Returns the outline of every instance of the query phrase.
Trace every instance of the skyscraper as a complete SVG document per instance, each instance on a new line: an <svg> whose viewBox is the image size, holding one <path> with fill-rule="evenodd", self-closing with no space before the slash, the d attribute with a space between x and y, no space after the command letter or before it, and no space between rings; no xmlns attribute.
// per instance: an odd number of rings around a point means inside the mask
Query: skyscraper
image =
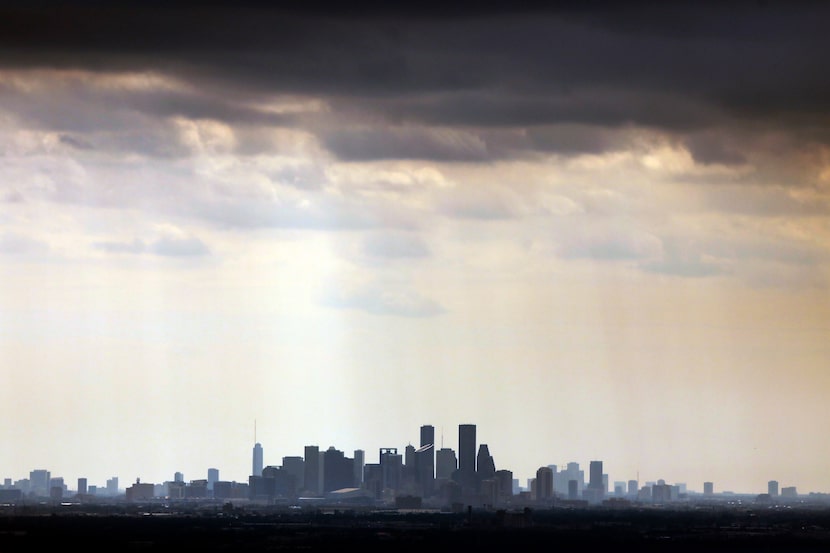
<svg viewBox="0 0 830 553"><path fill-rule="evenodd" d="M318 446L305 446L304 451L304 487L307 492L314 495L320 493L320 454Z"/></svg>
<svg viewBox="0 0 830 553"><path fill-rule="evenodd" d="M253 451L252 474L254 476L262 476L263 464L263 449L260 443L256 442Z"/></svg>
<svg viewBox="0 0 830 553"><path fill-rule="evenodd" d="M577 482L578 490L578 494L582 491L584 476L583 471L580 470L578 462L570 462L566 464L565 468L554 471L554 488L555 492L563 496L568 496L569 492L569 483L572 479Z"/></svg>
<svg viewBox="0 0 830 553"><path fill-rule="evenodd" d="M434 451L434 444L429 444L421 447L415 451L416 481L419 490L422 497L430 497L434 491L435 476L433 471Z"/></svg>
<svg viewBox="0 0 830 553"><path fill-rule="evenodd" d="M323 482L322 491L325 493L344 488L350 488L354 486L354 468L353 459L347 458L343 451L337 450L334 446L330 446L323 454Z"/></svg>
<svg viewBox="0 0 830 553"><path fill-rule="evenodd" d="M119 481L118 477L114 476L106 481L106 486L107 494L111 496L117 496L119 492Z"/></svg>
<svg viewBox="0 0 830 553"><path fill-rule="evenodd" d="M434 427L430 425L422 425L420 428L420 446L416 451L415 459L416 481L423 497L429 497L434 492L435 466Z"/></svg>
<svg viewBox="0 0 830 553"><path fill-rule="evenodd" d="M354 461L354 480L355 486L360 486L363 482L364 478L365 454L366 453L362 450L359 449L354 451L353 457Z"/></svg>
<svg viewBox="0 0 830 553"><path fill-rule="evenodd" d="M535 489L536 495L535 499L538 501L546 501L553 496L553 470L549 467L541 467L536 471Z"/></svg>
<svg viewBox="0 0 830 553"><path fill-rule="evenodd" d="M603 474L603 466L602 461L591 461L589 465L589 481L587 489L583 491L583 497L593 503L600 502L603 498L607 490L606 478Z"/></svg>
<svg viewBox="0 0 830 553"><path fill-rule="evenodd" d="M473 424L459 424L458 452L458 482L466 489L471 490L475 490L476 474L476 426Z"/></svg>
<svg viewBox="0 0 830 553"><path fill-rule="evenodd" d="M779 485L778 481L774 480L772 480L768 482L768 494L772 497L777 497L779 493Z"/></svg>
<svg viewBox="0 0 830 553"><path fill-rule="evenodd" d="M420 429L420 447L423 448L430 445L434 446L435 442L434 437L434 427L430 425L423 425ZM435 462L434 457L435 448L432 447L429 454L422 457L424 459L429 463L429 469L424 468L420 470L421 473L428 473L434 476L435 468Z"/></svg>
<svg viewBox="0 0 830 553"><path fill-rule="evenodd" d="M42 469L31 470L29 474L29 479L32 492L36 495L43 497L48 496L51 478L51 474L48 470Z"/></svg>
<svg viewBox="0 0 830 553"><path fill-rule="evenodd" d="M404 450L404 477L414 481L416 477L416 471L415 454L416 448L412 444L408 444Z"/></svg>
<svg viewBox="0 0 830 553"><path fill-rule="evenodd" d="M603 465L602 461L591 461L589 467L589 488L599 491L604 493L603 476Z"/></svg>
<svg viewBox="0 0 830 553"><path fill-rule="evenodd" d="M479 481L490 479L494 477L496 471L494 461L491 455L487 444L480 444L477 456L477 474Z"/></svg>
<svg viewBox="0 0 830 553"><path fill-rule="evenodd" d="M382 489L388 489L397 490L400 486L403 470L403 456L397 453L397 448L380 448L379 453L379 463L382 476Z"/></svg>
<svg viewBox="0 0 830 553"><path fill-rule="evenodd" d="M451 448L441 448L436 453L436 479L447 480L451 478L453 473L457 470L457 461L455 453Z"/></svg>
<svg viewBox="0 0 830 553"><path fill-rule="evenodd" d="M293 478L295 490L300 491L304 489L304 480L305 476L304 459L300 456L286 456L282 458L282 468Z"/></svg>
<svg viewBox="0 0 830 553"><path fill-rule="evenodd" d="M219 470L216 468L208 468L207 475L207 488L209 491L213 491L215 482L219 481Z"/></svg>
<svg viewBox="0 0 830 553"><path fill-rule="evenodd" d="M476 425L472 424L459 424L458 466L460 470L470 470L475 472L476 438Z"/></svg>
<svg viewBox="0 0 830 553"><path fill-rule="evenodd" d="M578 499L579 492L578 487L578 480L572 479L568 481L568 500L574 500Z"/></svg>

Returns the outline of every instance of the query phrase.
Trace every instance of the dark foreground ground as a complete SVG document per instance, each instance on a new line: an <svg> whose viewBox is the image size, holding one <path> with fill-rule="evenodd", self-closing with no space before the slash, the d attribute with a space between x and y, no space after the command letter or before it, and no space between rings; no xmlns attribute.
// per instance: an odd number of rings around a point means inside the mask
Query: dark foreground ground
<svg viewBox="0 0 830 553"><path fill-rule="evenodd" d="M92 512L0 513L0 553L39 551L61 547L74 551L202 551L206 552L323 551L343 550L367 552L440 551L557 551L722 552L830 552L830 509L805 511L665 511L628 509L616 511L585 510L573 511L477 512L458 514L404 512L364 513L347 511L295 513L110 513Z"/></svg>

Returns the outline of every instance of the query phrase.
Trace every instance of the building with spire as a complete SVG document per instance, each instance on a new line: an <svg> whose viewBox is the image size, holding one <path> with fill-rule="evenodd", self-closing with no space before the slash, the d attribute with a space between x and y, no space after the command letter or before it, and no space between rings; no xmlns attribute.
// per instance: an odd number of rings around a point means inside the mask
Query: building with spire
<svg viewBox="0 0 830 553"><path fill-rule="evenodd" d="M263 449L260 443L256 442L253 449L252 472L252 476L262 476L263 466Z"/></svg>

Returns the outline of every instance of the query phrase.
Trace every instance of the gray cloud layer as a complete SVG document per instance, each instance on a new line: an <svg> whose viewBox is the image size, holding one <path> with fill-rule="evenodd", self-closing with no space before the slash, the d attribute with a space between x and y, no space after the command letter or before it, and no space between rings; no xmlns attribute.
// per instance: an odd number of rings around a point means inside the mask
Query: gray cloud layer
<svg viewBox="0 0 830 553"><path fill-rule="evenodd" d="M9 67L82 67L88 69L154 69L222 86L223 99L167 92L160 97L143 96L129 101L136 109L244 121L252 119L263 122L263 114L235 107L226 100L259 94L298 93L319 96L379 115L393 123L407 121L428 125L519 126L574 123L611 127L632 124L679 131L758 120L770 125L809 128L812 118L827 115L830 92L830 68L824 52L830 51L830 39L823 24L830 16L830 6L820 3L728 3L724 6L672 3L667 5L587 3L586 8L559 7L547 10L486 11L467 17L458 12L385 10L371 4L358 16L319 5L306 9L273 9L262 3L243 3L230 8L218 5L160 4L142 10L131 4L87 4L71 7L46 2L29 7L3 7L0 12L0 64ZM345 151L335 134L328 138L344 156L366 157L363 148ZM410 138L397 136L401 150L413 147ZM379 157L388 157L394 145L379 145ZM284 124L286 118L272 114L270 124ZM432 155L424 145L418 155ZM375 137L362 135L361 142L373 141Z"/></svg>

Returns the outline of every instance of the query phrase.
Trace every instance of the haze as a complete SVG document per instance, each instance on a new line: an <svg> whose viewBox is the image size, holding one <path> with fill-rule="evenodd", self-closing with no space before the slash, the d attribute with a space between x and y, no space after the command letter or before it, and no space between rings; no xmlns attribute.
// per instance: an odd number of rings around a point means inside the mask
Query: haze
<svg viewBox="0 0 830 553"><path fill-rule="evenodd" d="M417 442L420 425L435 425L437 445L455 448L457 424L473 423L497 464L525 482L540 466L601 459L612 480L685 482L693 490L712 480L718 490L764 491L768 480L828 493L830 358L830 87L828 5L819 3L641 4L588 3L582 9L413 10L357 4L348 13L319 6L289 10L252 2L219 5L84 3L81 8L41 2L0 7L0 367L0 476L20 478L41 467L67 479L163 482L179 470L190 480L217 466L224 480L248 480L255 422L267 465L313 445L368 452Z"/></svg>

